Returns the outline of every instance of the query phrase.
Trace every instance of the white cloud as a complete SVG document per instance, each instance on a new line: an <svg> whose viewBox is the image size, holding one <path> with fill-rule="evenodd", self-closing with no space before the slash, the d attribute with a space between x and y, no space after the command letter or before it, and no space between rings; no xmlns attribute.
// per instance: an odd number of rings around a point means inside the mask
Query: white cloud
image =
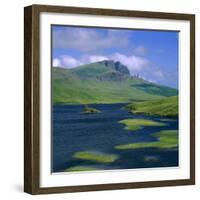
<svg viewBox="0 0 200 200"><path fill-rule="evenodd" d="M161 80L165 77L164 76L162 72L160 71L155 71L154 74L156 77L157 78Z"/></svg>
<svg viewBox="0 0 200 200"><path fill-rule="evenodd" d="M61 66L61 62L58 58L54 58L53 61L53 67L60 67Z"/></svg>
<svg viewBox="0 0 200 200"><path fill-rule="evenodd" d="M83 64L85 64L81 62L77 59L71 56L67 55L63 55L61 56L59 57L61 58L54 58L53 61L53 67L58 67L69 68L73 68Z"/></svg>
<svg viewBox="0 0 200 200"><path fill-rule="evenodd" d="M80 65L96 62L106 60L111 60L118 61L127 66L131 74L133 74L142 70L149 64L149 61L147 59L133 55L131 56L127 56L123 54L117 53L116 53L109 56L95 55L84 55L80 58L78 59L74 57L67 55L63 55L59 57L61 58L55 58L53 61L53 66L59 66L67 68L72 68L76 67Z"/></svg>
<svg viewBox="0 0 200 200"><path fill-rule="evenodd" d="M58 58L54 58L53 61L53 67L57 67L70 68L74 68L84 64L87 64L96 62L106 60L110 59L109 58L105 56L91 55L92 56L86 55L83 56L79 59L78 59L69 55L63 55Z"/></svg>
<svg viewBox="0 0 200 200"><path fill-rule="evenodd" d="M134 53L141 56L145 56L148 52L148 49L145 47L141 45L139 46L138 46L134 49Z"/></svg>
<svg viewBox="0 0 200 200"><path fill-rule="evenodd" d="M59 66L67 68L72 68L85 64L101 61L106 60L111 60L118 61L127 66L131 74L133 75L138 72L140 72L148 67L149 61L146 59L142 57L136 56L135 55L127 56L123 54L117 53L107 56L99 55L84 55L80 58L79 59L68 55L63 55L59 57L61 58L55 58L53 61L53 66Z"/></svg>
<svg viewBox="0 0 200 200"><path fill-rule="evenodd" d="M72 28L66 27L64 28L59 30L55 30L53 33L53 48L72 48L84 52L95 52L100 51L107 48L112 48L119 47L117 48L126 47L129 45L128 30L127 33L119 30L107 30L109 31L102 33L104 32L97 31L93 29L81 28Z"/></svg>
<svg viewBox="0 0 200 200"><path fill-rule="evenodd" d="M81 61L86 64L87 63L91 63L105 60L109 60L109 58L105 56L93 55L85 55L81 57Z"/></svg>
<svg viewBox="0 0 200 200"><path fill-rule="evenodd" d="M73 68L83 64L82 62L75 58L71 56L67 55L63 55L62 57L61 55L61 61L63 66L67 68Z"/></svg>
<svg viewBox="0 0 200 200"><path fill-rule="evenodd" d="M117 53L116 53L112 55L111 58L112 59L116 61L120 61L123 64L127 66L129 70L132 75L136 72L138 72L142 70L146 67L148 66L149 62L148 60L142 57L136 56L135 55L127 56L123 54Z"/></svg>

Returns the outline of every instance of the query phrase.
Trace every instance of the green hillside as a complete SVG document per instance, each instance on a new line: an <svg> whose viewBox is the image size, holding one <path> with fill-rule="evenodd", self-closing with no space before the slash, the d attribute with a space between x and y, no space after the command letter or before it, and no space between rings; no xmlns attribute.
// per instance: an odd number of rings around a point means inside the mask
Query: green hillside
<svg viewBox="0 0 200 200"><path fill-rule="evenodd" d="M174 97L166 97L162 99L158 100L153 100L145 102L142 102L132 103L128 105L127 104L127 109L131 112L137 114L142 114L157 115L162 116L173 117L178 116L178 97L176 96L172 96Z"/></svg>
<svg viewBox="0 0 200 200"><path fill-rule="evenodd" d="M53 96L53 103L60 104L80 104L103 103L115 103L159 99L165 96L170 96L177 95L177 90L168 87L162 86L157 85L146 81L140 78L130 76L129 72L127 67L118 62L110 61L100 61L102 62L92 63L87 65L83 65L72 69L57 68L53 68L52 73L52 84L53 88L52 92Z"/></svg>

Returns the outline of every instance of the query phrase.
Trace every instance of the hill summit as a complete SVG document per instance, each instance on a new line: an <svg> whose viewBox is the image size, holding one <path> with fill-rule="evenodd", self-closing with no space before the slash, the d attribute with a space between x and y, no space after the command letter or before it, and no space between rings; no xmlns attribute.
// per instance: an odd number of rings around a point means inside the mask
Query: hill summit
<svg viewBox="0 0 200 200"><path fill-rule="evenodd" d="M122 73L123 74L130 75L130 73L127 67L127 66L124 65L118 61L108 60L103 60L105 61L101 61L97 62L108 67L112 67L114 69L118 72Z"/></svg>
<svg viewBox="0 0 200 200"><path fill-rule="evenodd" d="M133 101L138 101L158 99L165 97L177 95L178 91L175 89L164 86L161 86L147 81L137 76L131 76L128 67L117 61L109 60L104 60L97 62L79 66L75 68L70 69L55 67L52 71L53 100L54 103L65 104L81 104L104 103L127 103Z"/></svg>
<svg viewBox="0 0 200 200"><path fill-rule="evenodd" d="M129 77L131 77L130 73L127 67L118 61L108 60L105 60L101 61L84 65L71 69L72 73L76 75L81 79L96 79L100 81L115 81L120 82L125 80Z"/></svg>

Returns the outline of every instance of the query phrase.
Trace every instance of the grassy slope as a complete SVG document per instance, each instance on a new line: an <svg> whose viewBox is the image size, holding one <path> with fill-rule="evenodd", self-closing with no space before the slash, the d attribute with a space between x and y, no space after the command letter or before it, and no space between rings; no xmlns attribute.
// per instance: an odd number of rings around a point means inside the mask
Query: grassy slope
<svg viewBox="0 0 200 200"><path fill-rule="evenodd" d="M164 92L166 96L176 95L177 91L166 87L158 86L137 78L125 77L125 80L121 81L101 81L96 78L99 75L103 76L112 72L113 72L113 68L108 68L102 65L98 64L88 64L90 65L81 66L75 69L71 69L53 68L52 84L53 88L53 102L56 103L79 104L102 103L113 103L128 102L138 100L148 100L157 99L161 98L164 94Z"/></svg>
<svg viewBox="0 0 200 200"><path fill-rule="evenodd" d="M146 102L140 102L129 104L127 107L128 110L133 113L140 113L152 115L156 115L170 117L174 117L178 116L178 98L177 96L173 96L171 97L166 97L162 99L158 100L154 100Z"/></svg>
<svg viewBox="0 0 200 200"><path fill-rule="evenodd" d="M71 72L79 77L85 77L89 78L94 77L100 74L108 73L113 71L113 68L109 67L109 68L104 65L103 65L99 63L90 63L92 64L88 64L80 66L76 68L74 68L70 70Z"/></svg>

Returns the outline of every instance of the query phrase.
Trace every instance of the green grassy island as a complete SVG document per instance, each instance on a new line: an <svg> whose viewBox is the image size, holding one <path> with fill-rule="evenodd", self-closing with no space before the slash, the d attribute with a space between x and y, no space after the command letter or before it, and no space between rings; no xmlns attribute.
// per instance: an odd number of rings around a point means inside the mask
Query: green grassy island
<svg viewBox="0 0 200 200"><path fill-rule="evenodd" d="M66 172L70 172L85 171L90 171L99 170L97 168L88 166L76 166L68 168L64 171Z"/></svg>
<svg viewBox="0 0 200 200"><path fill-rule="evenodd" d="M127 130L135 130L133 131L141 129L145 126L163 126L166 124L162 123L156 121L143 119L124 119L126 120L122 120L118 122L121 123L127 126L124 128Z"/></svg>
<svg viewBox="0 0 200 200"><path fill-rule="evenodd" d="M127 105L126 108L127 108L129 112L136 114L142 114L153 115L157 115L163 117L177 117L178 115L178 96L174 96L170 97L166 97L158 100L152 100L141 102L132 103Z"/></svg>
<svg viewBox="0 0 200 200"><path fill-rule="evenodd" d="M115 149L124 150L132 149L145 148L159 148L163 149L168 148L176 148L178 145L178 131L176 130L164 130L153 134L154 137L157 138L157 141L151 142L134 143L119 145L115 146Z"/></svg>
<svg viewBox="0 0 200 200"><path fill-rule="evenodd" d="M85 114L87 114L100 113L101 111L94 108L90 107L87 105L86 104L83 110L84 111L80 113Z"/></svg>
<svg viewBox="0 0 200 200"><path fill-rule="evenodd" d="M81 152L76 152L73 156L74 158L79 159L93 161L99 163L111 163L118 159L118 156L113 154L109 154L100 152L96 152L85 151Z"/></svg>

